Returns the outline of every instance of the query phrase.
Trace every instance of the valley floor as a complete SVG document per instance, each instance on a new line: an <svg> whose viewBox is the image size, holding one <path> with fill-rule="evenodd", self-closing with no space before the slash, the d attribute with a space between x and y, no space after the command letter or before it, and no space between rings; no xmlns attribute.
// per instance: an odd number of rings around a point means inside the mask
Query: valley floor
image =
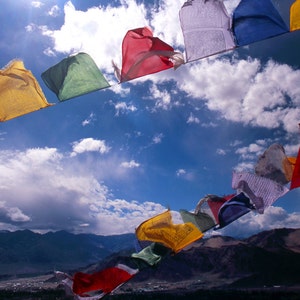
<svg viewBox="0 0 300 300"><path fill-rule="evenodd" d="M106 296L102 299L109 300L162 300L191 300L195 299L208 300L233 300L237 299L250 300L300 300L300 286L292 287L275 286L271 287L240 289L233 289L217 287L203 288L201 280L196 280L177 283L156 282L148 283L150 282L134 284L129 283L125 285L114 294ZM64 290L54 278L52 274L27 278L17 278L9 280L0 281L0 299L27 300L57 300L72 299L65 296Z"/></svg>

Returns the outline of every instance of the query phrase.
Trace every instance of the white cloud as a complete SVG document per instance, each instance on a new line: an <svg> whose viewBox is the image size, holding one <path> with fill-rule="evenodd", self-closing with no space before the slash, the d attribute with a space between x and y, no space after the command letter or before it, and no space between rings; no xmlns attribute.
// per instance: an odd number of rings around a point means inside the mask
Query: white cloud
<svg viewBox="0 0 300 300"><path fill-rule="evenodd" d="M161 133L154 135L153 139L152 140L152 141L154 144L158 144L161 143L164 136L162 133Z"/></svg>
<svg viewBox="0 0 300 300"><path fill-rule="evenodd" d="M222 149L221 150L220 148L216 150L216 152L218 155L222 155L222 156L226 155L226 150Z"/></svg>
<svg viewBox="0 0 300 300"><path fill-rule="evenodd" d="M94 113L93 112L87 117L89 118L87 118L82 122L82 126L86 126L91 124L96 118Z"/></svg>
<svg viewBox="0 0 300 300"><path fill-rule="evenodd" d="M116 116L119 116L120 113L133 112L137 110L137 108L132 104L128 104L125 102L119 102L114 105L116 112Z"/></svg>
<svg viewBox="0 0 300 300"><path fill-rule="evenodd" d="M215 111L228 120L248 125L257 126L268 128L277 128L281 126L288 132L297 132L300 115L300 111L298 107L300 96L300 87L295 83L300 81L300 70L294 70L288 66L269 61L266 65L262 65L257 59L251 60L242 60L234 58L230 60L224 59L212 59L203 60L178 69L176 78L178 87L192 97L204 101L210 110Z"/></svg>
<svg viewBox="0 0 300 300"><path fill-rule="evenodd" d="M53 148L29 149L25 151L0 151L0 186L1 198L6 200L0 202L0 229L18 229L27 228L33 230L41 231L65 229L74 232L85 232L101 234L113 234L131 232L144 220L165 210L163 206L157 203L149 202L128 201L124 199L114 198L107 186L96 179L89 165L83 164L75 157L66 156Z"/></svg>
<svg viewBox="0 0 300 300"><path fill-rule="evenodd" d="M134 160L132 160L128 162L126 161L127 162L122 162L120 165L121 167L126 168L133 169L131 168L136 168L140 167L140 163L138 163Z"/></svg>
<svg viewBox="0 0 300 300"><path fill-rule="evenodd" d="M49 11L48 10L48 15L53 16L51 17L56 17L60 14L60 10L58 5L54 5L54 7L53 5Z"/></svg>
<svg viewBox="0 0 300 300"><path fill-rule="evenodd" d="M115 7L109 6L93 7L85 11L76 10L71 1L67 2L64 7L65 21L61 28L57 30L52 30L48 28L43 30L43 34L51 38L54 44L53 49L55 51L68 54L75 51L83 51L89 53L94 59L101 70L111 73L113 72L111 61L114 60L116 63L121 62L121 46L123 38L128 30L148 25L146 18L146 11L143 4L138 5L134 0L122 1L123 6Z"/></svg>
<svg viewBox="0 0 300 300"><path fill-rule="evenodd" d="M80 154L86 152L98 152L102 154L107 153L109 152L110 148L111 147L107 146L105 141L103 140L99 140L91 138L84 138L86 139L82 139L73 143L73 151L71 154L71 156L75 156L78 154Z"/></svg>
<svg viewBox="0 0 300 300"><path fill-rule="evenodd" d="M235 221L220 231L224 235L228 235L242 237L247 237L257 233L261 231L269 230L277 228L300 228L300 212L289 213L281 207L272 206L265 210L265 214L258 214L251 212L247 214L239 219Z"/></svg>
<svg viewBox="0 0 300 300"><path fill-rule="evenodd" d="M171 94L166 90L160 90L158 86L159 85L154 84L150 87L150 91L151 97L152 98L156 101L155 106L155 108L160 108L164 110L167 110L171 108Z"/></svg>
<svg viewBox="0 0 300 300"><path fill-rule="evenodd" d="M192 181L195 177L194 173L192 171L188 171L184 169L178 169L176 172L176 176L183 179L188 181Z"/></svg>
<svg viewBox="0 0 300 300"><path fill-rule="evenodd" d="M176 174L178 177L186 174L186 170L184 169L178 169L176 172Z"/></svg>
<svg viewBox="0 0 300 300"><path fill-rule="evenodd" d="M283 127L286 132L293 133L298 131L297 125L300 118L300 85L300 71L294 69L289 66L271 61L264 65L257 59L239 59L233 50L233 59L224 59L221 55L208 58L184 65L174 72L167 71L140 78L130 82L134 84L148 80L152 80L153 84L150 89L151 96L155 101L155 108L167 110L177 103L172 100L172 93L168 90L159 88L156 84L172 80L176 82L176 88L185 92L190 96L206 103L208 109L214 111L227 120L257 127L274 128ZM65 5L65 22L59 30L51 30L45 26L38 26L45 36L50 37L53 41L53 48L46 51L47 56L57 52L68 54L75 51L84 51L90 54L96 62L100 69L109 74L113 73L111 61L121 64L121 46L123 38L128 30L149 25L153 27L155 36L175 47L184 47L178 14L183 1L175 0L167 0L160 2L160 6L152 6L148 12L143 4L137 4L135 0L123 0L119 7L105 6L90 8L86 11L76 10L70 0ZM123 89L121 84L111 86L113 92L128 94L129 88ZM230 14L239 2L226 0L225 4ZM26 30L34 30L32 24ZM190 122L198 120L190 118Z"/></svg>
<svg viewBox="0 0 300 300"><path fill-rule="evenodd" d="M195 124L199 124L200 122L199 118L195 117L191 112L190 114L187 121L188 124L195 123Z"/></svg>
<svg viewBox="0 0 300 300"><path fill-rule="evenodd" d="M32 1L31 4L33 7L38 8L42 7L44 4L40 1Z"/></svg>

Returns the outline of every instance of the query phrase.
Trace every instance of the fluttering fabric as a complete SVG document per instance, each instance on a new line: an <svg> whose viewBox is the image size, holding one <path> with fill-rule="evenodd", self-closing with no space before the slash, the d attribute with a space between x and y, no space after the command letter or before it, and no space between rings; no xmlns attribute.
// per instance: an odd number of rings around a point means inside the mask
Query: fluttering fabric
<svg viewBox="0 0 300 300"><path fill-rule="evenodd" d="M216 226L217 225L213 218L208 214L204 212L201 212L201 211L196 214L183 209L180 209L179 211L183 221L186 223L190 222L194 224L201 232L204 232Z"/></svg>
<svg viewBox="0 0 300 300"><path fill-rule="evenodd" d="M102 291L103 295L110 293L122 284L126 282L134 276L138 271L138 269L133 269L128 266L121 264L119 264L114 267L108 268L96 273L90 274L79 272L75 273L73 279L73 286L72 288L74 293L80 296L84 296L88 293L94 291Z"/></svg>
<svg viewBox="0 0 300 300"><path fill-rule="evenodd" d="M225 197L220 197L216 195L211 194L207 194L204 198L200 199L200 200L196 206L195 210L195 214L197 214L204 211L204 208L206 204L209 208L209 210L205 208L205 213L209 214L213 219L215 224L215 225L219 224L218 216L219 210L224 203L236 195L233 194L224 196Z"/></svg>
<svg viewBox="0 0 300 300"><path fill-rule="evenodd" d="M136 235L139 240L146 240L160 243L171 249L176 253L195 241L203 237L203 234L193 223L173 224L172 220L172 216L170 210L167 211L154 217L147 220L140 224L136 230Z"/></svg>
<svg viewBox="0 0 300 300"><path fill-rule="evenodd" d="M57 96L60 101L63 101L92 92L106 88L110 86L105 78L90 55L81 52L73 56L70 56L64 59L57 64L51 67L42 73L41 77L50 90L52 90Z"/></svg>
<svg viewBox="0 0 300 300"><path fill-rule="evenodd" d="M178 52L174 52L173 48L158 38L153 36L152 30L148 27L144 27L131 30L128 31L123 40L122 45L122 68L120 73L115 64L114 66L116 75L121 83L133 79L165 70L170 68L177 67L184 62L182 54Z"/></svg>
<svg viewBox="0 0 300 300"><path fill-rule="evenodd" d="M150 266L154 266L158 264L162 259L165 256L169 253L169 249L158 243L151 243L151 244L143 249L137 253L132 253L131 257L134 259L137 264L139 269L143 269L144 265L139 262L142 261L146 263L146 264Z"/></svg>
<svg viewBox="0 0 300 300"><path fill-rule="evenodd" d="M45 108L51 105L47 101L41 88L31 71L27 70L24 65L23 61L19 60L13 60L3 69L0 70L0 121L3 122L40 109Z"/></svg>
<svg viewBox="0 0 300 300"><path fill-rule="evenodd" d="M232 26L234 35L238 46L242 46L246 45L269 38L285 33L289 31L289 29L276 9L270 0L241 0L241 1L234 11L232 21L233 25Z"/></svg>
<svg viewBox="0 0 300 300"><path fill-rule="evenodd" d="M293 173L290 188L291 190L296 188L300 187L300 148L299 148L297 157Z"/></svg>
<svg viewBox="0 0 300 300"><path fill-rule="evenodd" d="M179 15L181 27L183 33L186 55L186 60L187 62L195 60L235 48L235 44L231 30L231 20L222 1L208 0L189 0L185 2L180 10Z"/></svg>
<svg viewBox="0 0 300 300"><path fill-rule="evenodd" d="M272 144L258 159L257 163L255 167L255 174L259 176L265 177L273 180L283 185L288 183L291 179L293 172L293 167L285 153L283 146L279 144Z"/></svg>
<svg viewBox="0 0 300 300"><path fill-rule="evenodd" d="M297 0L291 5L290 10L290 31L300 30L300 0Z"/></svg>
<svg viewBox="0 0 300 300"><path fill-rule="evenodd" d="M286 194L289 190L287 187L272 180L268 178L263 177L247 172L233 172L232 183L232 188L241 192L244 192L250 199L253 203L257 211L262 214L266 208L270 206L279 198Z"/></svg>
<svg viewBox="0 0 300 300"><path fill-rule="evenodd" d="M219 227L217 229L223 228L244 215L248 213L255 208L248 197L246 197L244 193L240 193L224 203L221 207L218 214L219 223Z"/></svg>

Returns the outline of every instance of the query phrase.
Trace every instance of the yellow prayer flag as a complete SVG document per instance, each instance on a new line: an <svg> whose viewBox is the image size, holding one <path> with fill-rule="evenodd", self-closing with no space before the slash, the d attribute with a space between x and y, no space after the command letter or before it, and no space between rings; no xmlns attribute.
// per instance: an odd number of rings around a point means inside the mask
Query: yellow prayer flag
<svg viewBox="0 0 300 300"><path fill-rule="evenodd" d="M170 210L167 211L154 217L147 220L140 224L136 231L136 235L139 240L146 240L161 243L167 247L172 249L176 253L195 241L203 237L203 233L191 222L180 224L173 224Z"/></svg>
<svg viewBox="0 0 300 300"><path fill-rule="evenodd" d="M300 0L297 0L291 5L290 10L290 31L294 31L300 29Z"/></svg>
<svg viewBox="0 0 300 300"><path fill-rule="evenodd" d="M0 70L0 121L3 122L28 113L50 106L45 97L42 90L37 81L31 72L31 71L25 69L23 62L20 60L12 60L5 68Z"/></svg>

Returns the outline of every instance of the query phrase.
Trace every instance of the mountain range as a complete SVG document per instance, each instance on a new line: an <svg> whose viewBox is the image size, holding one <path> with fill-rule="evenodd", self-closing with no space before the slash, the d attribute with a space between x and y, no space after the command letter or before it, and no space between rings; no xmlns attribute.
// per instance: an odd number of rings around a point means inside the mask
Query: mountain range
<svg viewBox="0 0 300 300"><path fill-rule="evenodd" d="M300 229L291 229L284 228L261 232L246 239L237 239L220 235L201 239L175 255L168 255L155 267L147 267L142 270L131 280L121 288L121 292L134 290L155 288L164 289L183 289L190 288L197 289L221 287L230 287L234 288L247 287L282 286L291 287L300 286ZM50 272L54 270L66 271L71 274L78 270L89 273L94 272L119 263L132 264L130 256L134 251L135 234L128 234L109 236L100 236L89 234L73 234L63 231L53 233L39 234L26 230L13 232L0 232L0 271L2 276Z"/></svg>
<svg viewBox="0 0 300 300"><path fill-rule="evenodd" d="M134 249L135 234L127 234L107 236L88 234L73 234L65 231L49 232L45 234L40 234L27 230L13 231L0 231L0 278L13 275L40 273L51 272L56 269L61 270L73 270L102 260L106 257L125 249Z"/></svg>
<svg viewBox="0 0 300 300"><path fill-rule="evenodd" d="M160 289L183 289L190 288L201 289L227 287L235 288L246 287L267 287L280 286L291 287L291 286L300 288L300 229L291 229L283 228L262 232L258 234L242 240L224 236L213 236L209 238L204 238L193 244L188 248L175 255L169 255L160 262L157 267L153 267L145 268L140 272L128 283L124 286L124 290L131 290L135 291L140 288L148 290L153 286L160 287ZM99 263L92 265L85 269L86 272L93 272L115 264L119 262L126 262L127 257L120 255L112 255Z"/></svg>

